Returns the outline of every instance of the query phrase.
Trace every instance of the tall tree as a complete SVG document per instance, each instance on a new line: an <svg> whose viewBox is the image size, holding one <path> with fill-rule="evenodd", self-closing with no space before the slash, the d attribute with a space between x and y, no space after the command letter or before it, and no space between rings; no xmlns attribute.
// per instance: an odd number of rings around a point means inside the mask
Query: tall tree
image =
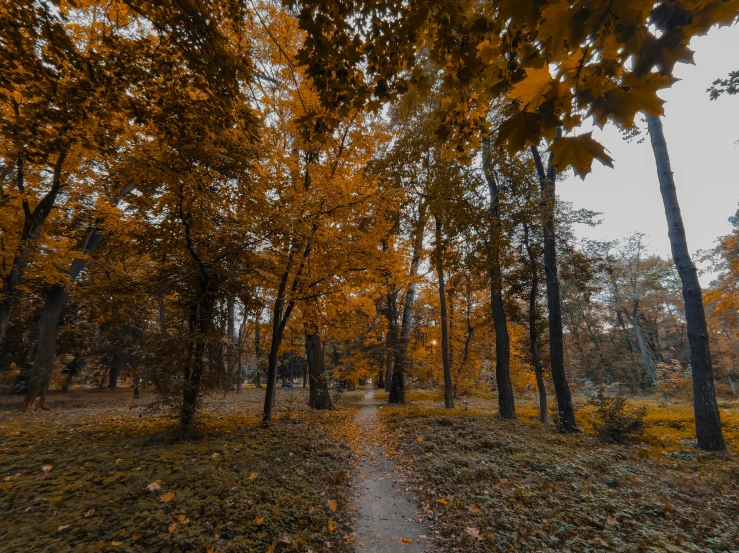
<svg viewBox="0 0 739 553"><path fill-rule="evenodd" d="M726 449L723 437L719 412L716 400L710 345L702 294L696 268L691 260L664 133L660 117L650 116L647 120L667 222L672 255L681 280L690 353L693 384L693 397L697 439L699 448L711 451L722 451Z"/></svg>

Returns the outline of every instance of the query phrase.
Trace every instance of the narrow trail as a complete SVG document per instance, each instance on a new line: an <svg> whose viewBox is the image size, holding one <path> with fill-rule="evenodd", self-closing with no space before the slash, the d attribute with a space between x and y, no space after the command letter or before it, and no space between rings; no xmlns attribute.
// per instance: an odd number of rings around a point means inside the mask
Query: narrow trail
<svg viewBox="0 0 739 553"><path fill-rule="evenodd" d="M369 390L360 404L362 408L354 420L363 438L361 447L362 453L358 468L357 492L353 503L359 514L356 525L355 552L363 553L437 553L430 540L428 528L421 522L423 514L401 491L401 485L405 477L394 472L395 464L387 455L380 441L377 412L380 402L374 399L374 390Z"/></svg>

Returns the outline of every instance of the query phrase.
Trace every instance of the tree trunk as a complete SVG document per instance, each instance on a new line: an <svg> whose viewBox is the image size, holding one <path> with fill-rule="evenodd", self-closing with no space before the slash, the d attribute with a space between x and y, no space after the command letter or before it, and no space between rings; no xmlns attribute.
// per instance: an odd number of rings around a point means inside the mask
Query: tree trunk
<svg viewBox="0 0 739 553"><path fill-rule="evenodd" d="M442 358L444 378L444 400L446 408L454 408L454 391L451 374L451 367L449 347L448 317L447 312L445 283L443 265L443 245L442 226L440 218L435 213L435 261L438 280L438 287L440 306L441 342Z"/></svg>
<svg viewBox="0 0 739 553"><path fill-rule="evenodd" d="M412 324L412 320L416 289L415 277L417 277L423 241L423 236L426 220L426 202L420 199L418 217L416 224L410 272L411 282L407 289L401 324L401 330L394 356L393 374L389 383L390 388L389 399L389 404L405 404L405 397L404 378L407 365L408 349Z"/></svg>
<svg viewBox="0 0 739 553"><path fill-rule="evenodd" d="M26 411L36 408L43 409L46 395L51 379L53 370L60 317L67 297L66 291L62 286L53 285L47 292L40 314L37 337L37 346L29 384L21 410Z"/></svg>
<svg viewBox="0 0 739 553"><path fill-rule="evenodd" d="M108 380L108 387L111 391L117 389L118 380L123 363L123 357L116 351L113 356L110 362L110 366Z"/></svg>
<svg viewBox="0 0 739 553"><path fill-rule="evenodd" d="M532 145L531 150L539 176L544 210L543 221L544 247L544 264L547 295L549 328L550 360L552 379L554 385L558 408L559 427L564 432L572 433L576 431L575 413L565 369L564 356L564 345L560 291L558 275L556 251L555 218L556 192L555 187L555 171L551 154L546 174L537 148Z"/></svg>
<svg viewBox="0 0 739 553"><path fill-rule="evenodd" d="M392 328L389 328L386 334L386 345L385 368L385 373L384 377L385 387L389 390L393 372L393 351L397 344L395 342L395 333Z"/></svg>
<svg viewBox="0 0 739 553"><path fill-rule="evenodd" d="M5 335L18 290L28 258L35 246L44 224L52 210L62 186L61 180L63 165L67 156L68 149L64 147L60 152L54 166L51 188L31 212L27 199L22 200L24 222L18 252L14 259L9 272L2 280L2 298L0 302L0 345ZM25 177L23 156L19 154L16 163L16 186L21 194L25 194Z"/></svg>
<svg viewBox="0 0 739 553"><path fill-rule="evenodd" d="M630 318L636 336L638 349L642 358L645 371L649 380L648 386L652 385L656 383L656 374L654 365L651 356L647 350L641 326L639 320L638 303L634 300L632 314Z"/></svg>
<svg viewBox="0 0 739 553"><path fill-rule="evenodd" d="M306 355L309 379L309 407L314 409L323 410L329 410L334 408L330 395L327 380L325 376L324 358L322 345L320 336L315 332L308 332L305 336Z"/></svg>
<svg viewBox="0 0 739 553"><path fill-rule="evenodd" d="M698 447L710 451L724 451L726 448L721 428L721 422L716 400L709 340L701 290L696 269L690 257L683 223L661 121L659 117L649 116L648 124L667 221L672 255L681 280L691 361L696 429Z"/></svg>
<svg viewBox="0 0 739 553"><path fill-rule="evenodd" d="M500 243L502 239L502 231L500 217L500 196L497 182L493 173L490 138L486 137L483 143L483 171L488 187L490 198L489 255L491 308L494 325L496 349L496 385L498 392L499 416L504 419L516 420L515 404L510 374L510 342L507 325L507 320L503 298L503 290L502 271L500 263Z"/></svg>
<svg viewBox="0 0 739 553"><path fill-rule="evenodd" d="M529 235L528 224L524 222L524 244L529 260L531 276L529 299L529 313L528 311L529 326L530 351L535 374L539 399L539 421L543 423L548 423L548 409L547 394L543 376L543 370L538 345L538 335L536 326L538 317L537 312L538 286L539 281L538 266L534 253L529 241Z"/></svg>

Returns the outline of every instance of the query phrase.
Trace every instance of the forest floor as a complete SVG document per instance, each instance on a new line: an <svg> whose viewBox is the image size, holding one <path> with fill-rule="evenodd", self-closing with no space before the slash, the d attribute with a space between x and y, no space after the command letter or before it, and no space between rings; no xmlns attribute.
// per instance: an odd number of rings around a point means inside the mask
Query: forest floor
<svg viewBox="0 0 739 553"><path fill-rule="evenodd" d="M81 390L50 395L48 412L17 414L20 398L0 397L0 552L133 551L262 552L468 552L589 551L702 552L739 551L739 401L720 401L723 429L732 452L712 455L694 449L692 415L688 400L665 401L652 398L633 400L648 407L644 440L630 445L606 445L593 438L592 410L579 398L578 422L585 432L570 437L537 422L534 398L520 398L516 422L498 420L493 397L460 398L458 409L445 410L439 391L409 391L407 407L387 407L385 393L345 392L335 399L335 412L309 411L305 390L278 391L276 421L269 430L259 424L264 391L247 388L241 395L213 396L205 401L200 418L201 438L188 443L173 440L171 416L149 409L153 396L134 401L127 389L116 392Z"/></svg>
<svg viewBox="0 0 739 553"><path fill-rule="evenodd" d="M176 442L172 434L173 418L147 410L154 396L133 402L130 390L103 392L73 389L69 394L53 393L47 400L50 411L27 414L16 413L20 399L3 396L0 405L0 552L178 552L183 551L264 553L299 552L347 552L353 550L353 513L349 509L351 452L340 432L350 427L357 410L349 393L336 402L340 409L330 412L312 412L306 407L307 393L300 389L278 392L275 422L268 430L259 425L264 391L246 388L241 395L213 396L206 401L199 420L203 438L190 442Z"/></svg>
<svg viewBox="0 0 739 553"><path fill-rule="evenodd" d="M461 409L445 410L440 392L413 391L407 396L409 406L382 408L380 415L398 449L398 465L410 466L409 479L427 515L434 540L449 552L557 552L561 551L646 552L739 552L739 401L720 400L722 423L731 452L720 454L704 453L690 446L695 434L689 400L634 399L634 403L647 406L646 431L642 441L629 445L606 445L593 438L593 411L579 399L578 422L585 432L575 435L560 435L553 426L538 424L536 406L531 402L518 408L519 421L502 421L495 416L495 401L472 397Z"/></svg>

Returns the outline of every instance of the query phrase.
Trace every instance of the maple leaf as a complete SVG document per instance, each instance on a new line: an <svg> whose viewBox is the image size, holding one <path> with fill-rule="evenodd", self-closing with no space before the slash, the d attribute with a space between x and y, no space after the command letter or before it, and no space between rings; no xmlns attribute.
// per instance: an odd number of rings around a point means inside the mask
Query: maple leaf
<svg viewBox="0 0 739 553"><path fill-rule="evenodd" d="M480 533L478 529L473 527L467 527L466 529L466 533L475 539L481 539L480 537Z"/></svg>
<svg viewBox="0 0 739 553"><path fill-rule="evenodd" d="M271 545L267 547L266 553L274 553L277 546L277 542L275 541L273 541Z"/></svg>
<svg viewBox="0 0 739 553"><path fill-rule="evenodd" d="M568 167L572 166L576 174L583 178L591 171L592 162L595 158L606 166L613 167L612 158L607 154L603 145L596 141L591 137L592 133L587 133L580 136L574 137L565 137L552 144L549 149L553 156L554 163L557 167L559 172L563 171Z"/></svg>
<svg viewBox="0 0 739 553"><path fill-rule="evenodd" d="M264 523L265 518L261 516L256 516L254 520L254 521L256 525L260 525Z"/></svg>
<svg viewBox="0 0 739 553"><path fill-rule="evenodd" d="M419 436L418 435L417 440L419 443L422 442L423 442L423 437Z"/></svg>
<svg viewBox="0 0 739 553"><path fill-rule="evenodd" d="M253 480L258 477L258 473L256 472L252 473L251 473L248 478L249 480Z"/></svg>
<svg viewBox="0 0 739 553"><path fill-rule="evenodd" d="M337 502L334 500L329 500L328 503L328 505L331 511L335 512L337 509Z"/></svg>
<svg viewBox="0 0 739 553"><path fill-rule="evenodd" d="M160 502L164 503L169 502L173 500L175 496L175 493L171 491L167 493L160 496Z"/></svg>
<svg viewBox="0 0 739 553"><path fill-rule="evenodd" d="M157 491L161 489L161 485L157 482L151 482L147 487L148 490L151 491Z"/></svg>
<svg viewBox="0 0 739 553"><path fill-rule="evenodd" d="M448 507L449 503L445 498L441 498L437 500L437 502Z"/></svg>
<svg viewBox="0 0 739 553"><path fill-rule="evenodd" d="M495 46L491 44L489 40L487 39L477 44L477 55L484 63L488 64L492 63L495 59L497 54L497 50Z"/></svg>
<svg viewBox="0 0 739 553"><path fill-rule="evenodd" d="M175 522L168 527L168 531L169 533L173 533L177 528L179 523Z"/></svg>
<svg viewBox="0 0 739 553"><path fill-rule="evenodd" d="M335 530L337 526L335 522L332 520L328 520L328 528L329 532L333 533Z"/></svg>
<svg viewBox="0 0 739 553"><path fill-rule="evenodd" d="M508 95L509 99L520 101L529 111L534 109L540 105L544 98L543 97L551 88L552 77L547 66L540 68L525 68L526 78L515 84Z"/></svg>
<svg viewBox="0 0 739 553"><path fill-rule="evenodd" d="M473 514L481 514L482 511L474 504L473 504L469 506L469 511Z"/></svg>

